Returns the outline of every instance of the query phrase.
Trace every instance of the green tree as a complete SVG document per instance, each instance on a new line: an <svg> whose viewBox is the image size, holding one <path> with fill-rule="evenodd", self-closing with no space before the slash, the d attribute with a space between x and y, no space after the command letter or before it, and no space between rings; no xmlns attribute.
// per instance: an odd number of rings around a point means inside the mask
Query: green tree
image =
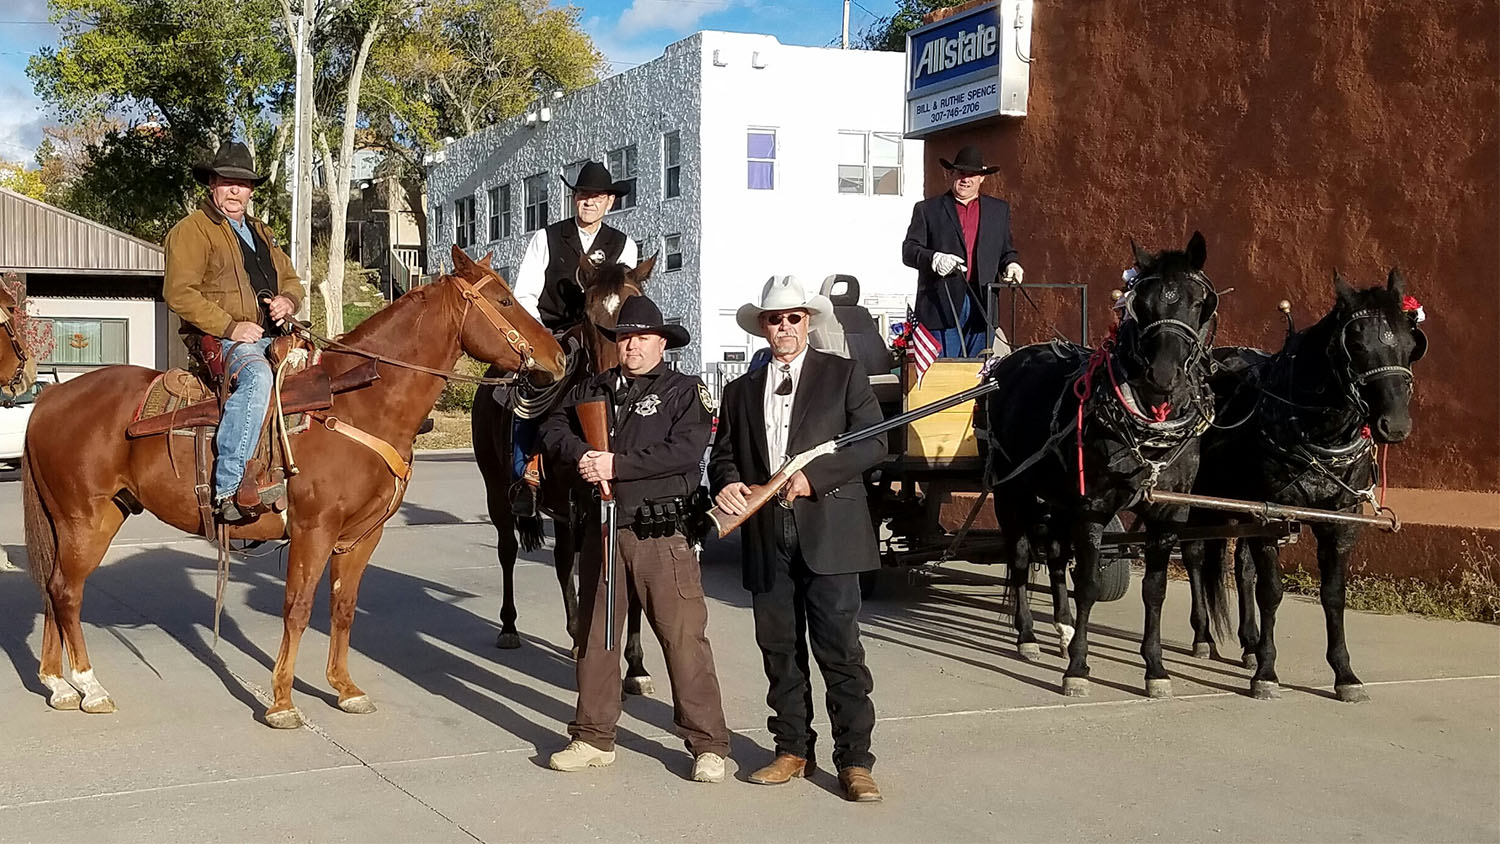
<svg viewBox="0 0 1500 844"><path fill-rule="evenodd" d="M38 95L71 124L85 125L118 114L150 115L139 127L116 127L86 146L87 156L59 202L81 214L105 208L114 226L151 238L195 203L200 193L189 172L190 163L232 137L247 142L265 167L273 166L277 135L272 118L288 106L291 59L284 34L278 34L275 0L49 0L60 33L58 44L42 48L27 65Z"/></svg>
<svg viewBox="0 0 1500 844"><path fill-rule="evenodd" d="M46 192L46 186L40 170L30 169L14 162L0 161L0 188L4 188L34 199L44 200Z"/></svg>
<svg viewBox="0 0 1500 844"><path fill-rule="evenodd" d="M923 24L927 16L940 9L958 6L970 0L901 0L897 10L891 15L866 28L855 41L855 46L868 50L903 52L906 48L905 39L907 33Z"/></svg>

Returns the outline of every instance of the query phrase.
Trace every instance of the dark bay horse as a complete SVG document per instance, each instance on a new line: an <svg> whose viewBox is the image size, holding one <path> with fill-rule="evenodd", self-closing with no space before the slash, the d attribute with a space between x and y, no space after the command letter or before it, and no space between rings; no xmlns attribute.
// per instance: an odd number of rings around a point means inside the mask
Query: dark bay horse
<svg viewBox="0 0 1500 844"><path fill-rule="evenodd" d="M265 716L270 727L295 728L303 722L291 696L298 645L308 622L317 585L331 557L331 629L327 678L345 712L374 712L369 696L350 679L346 660L360 578L405 487L396 474L401 467L337 428L350 426L386 443L409 465L416 432L435 404L446 379L404 365L451 371L461 351L544 384L562 376L565 364L560 345L514 299L507 285L487 266L454 249L455 274L403 296L342 339L344 345L381 357L378 381L365 388L336 396L326 424L314 425L294 440L301 473L288 479L289 510L231 529L234 538L270 540L289 536L283 637L273 674L273 702ZM93 672L79 616L86 578L100 563L130 509L120 502L131 499L168 524L190 533L200 530L191 470L180 475L174 468L194 466L192 438L165 435L128 440L124 432L156 372L141 367L113 366L93 371L44 391L31 416L22 468L26 537L31 570L44 596L45 623L39 675L54 708L111 713L116 705ZM329 352L321 364L333 374L359 364L361 356ZM72 669L63 675L64 646Z"/></svg>
<svg viewBox="0 0 1500 844"><path fill-rule="evenodd" d="M1143 595L1147 613L1141 651L1146 663L1146 686L1149 696L1170 696L1171 684L1161 658L1159 631L1169 557L1188 509L1148 504L1143 496L1150 489L1188 491L1198 470L1198 437L1213 418L1212 396L1207 387L1208 354L1216 321L1217 293L1202 270L1207 256L1204 237L1195 232L1185 251L1147 252L1133 245L1138 272L1125 321L1097 351L1049 344L1026 346L1000 361L990 375L1004 385L987 399L989 434L987 482L992 484L996 517L1009 546L1005 561L1021 575L1033 559L1032 542L1049 535L1040 557L1051 560L1070 551L1075 557L1076 630L1068 645L1069 662L1062 688L1070 696L1088 695L1087 626L1098 593L1096 580L1104 527L1122 511L1134 509L1148 533Z"/></svg>
<svg viewBox="0 0 1500 844"><path fill-rule="evenodd" d="M25 316L19 304L18 298L0 281L0 402L8 397L13 398L29 388L31 379L27 365L32 356L21 334L20 322Z"/></svg>
<svg viewBox="0 0 1500 844"><path fill-rule="evenodd" d="M522 641L516 625L517 611L514 599L514 572L519 548L532 552L542 545L543 529L540 518L517 518L511 510L509 493L515 483L512 445L513 415L494 400L494 387L482 386L476 393L471 419L475 456L486 486L487 508L497 532L497 556L502 570L503 594L497 648L519 648ZM657 259L653 255L632 268L619 264L597 268L586 259L581 260L577 280L585 296L586 319L575 329L586 361L572 376L574 382L618 365L616 346L597 329L614 327L620 306L628 296L641 294ZM578 594L574 576L592 489L579 478L575 467L560 466L543 457L543 481L539 496L542 511L552 518L555 532L554 565L562 595L569 637L576 643L578 628ZM637 598L630 596L624 655L628 666L623 688L630 694L651 694L654 681L644 667L641 640L641 609Z"/></svg>
<svg viewBox="0 0 1500 844"><path fill-rule="evenodd" d="M1222 368L1211 381L1219 403L1218 425L1204 435L1200 470L1193 491L1200 494L1321 509L1354 511L1373 497L1378 478L1376 447L1403 441L1411 431L1412 364L1426 353L1427 340L1404 309L1405 283L1399 271L1391 269L1386 285L1356 291L1335 273L1333 307L1319 322L1290 336L1275 356L1249 349L1216 349ZM1276 614L1282 592L1278 545L1271 539L1240 539L1235 571L1240 613L1238 633L1245 666L1254 668L1251 695L1262 699L1279 697L1274 636ZM1313 523L1327 633L1327 659L1334 672L1336 696L1347 703L1368 700L1365 688L1350 666L1343 619L1348 558L1362 530L1358 525ZM1206 658L1214 652L1210 618L1222 631L1228 628L1227 589L1223 572L1226 541L1184 542L1183 559L1192 583L1195 654ZM1221 512L1193 510L1195 524L1225 524L1231 519Z"/></svg>

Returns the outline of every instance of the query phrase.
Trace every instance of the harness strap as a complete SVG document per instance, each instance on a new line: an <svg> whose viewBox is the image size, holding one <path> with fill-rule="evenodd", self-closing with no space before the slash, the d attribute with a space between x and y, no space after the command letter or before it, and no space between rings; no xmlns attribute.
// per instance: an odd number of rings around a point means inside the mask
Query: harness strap
<svg viewBox="0 0 1500 844"><path fill-rule="evenodd" d="M400 503L412 473L411 465L386 441L330 415L314 412L308 415L318 420L328 429L360 444L380 456L395 479L393 494L382 516L351 542L340 542L334 546L333 553L338 554L346 553L359 544L394 514Z"/></svg>

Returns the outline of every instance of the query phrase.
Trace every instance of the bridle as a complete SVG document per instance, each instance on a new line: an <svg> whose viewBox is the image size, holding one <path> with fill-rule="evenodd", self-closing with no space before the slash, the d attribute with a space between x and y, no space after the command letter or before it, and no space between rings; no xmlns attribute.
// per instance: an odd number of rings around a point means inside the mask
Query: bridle
<svg viewBox="0 0 1500 844"><path fill-rule="evenodd" d="M16 369L10 380L3 385L8 392L19 392L26 379L25 366L30 357L25 346L21 341L15 323L15 313L18 309L19 305L0 306L0 325L4 330L10 345L17 359Z"/></svg>
<svg viewBox="0 0 1500 844"><path fill-rule="evenodd" d="M1216 333L1218 294L1208 277L1200 271L1193 271L1186 274L1187 279L1201 287L1206 295L1202 306L1207 312L1207 316L1198 326L1172 317L1164 317L1145 324L1141 323L1135 312L1136 293L1148 282L1164 280L1164 276L1159 272L1137 278L1132 284L1125 301L1124 309L1129 320L1136 325L1137 345L1147 339L1153 332L1162 331L1178 335L1188 343L1191 349L1190 357L1187 363L1191 365L1208 356Z"/></svg>
<svg viewBox="0 0 1500 844"><path fill-rule="evenodd" d="M1364 409L1363 400L1358 396L1359 389L1373 381L1383 378L1394 377L1404 378L1409 393L1413 389L1414 375L1410 367L1397 364L1380 365L1360 372L1354 372L1354 359L1348 348L1347 335L1350 328L1358 321L1368 319L1377 320L1384 325L1386 321L1386 314L1379 309L1370 308L1354 312L1340 325L1337 333L1339 350L1346 368L1345 374L1348 386L1356 401ZM1412 360L1417 360L1426 349L1425 336L1421 336L1420 329L1413 328L1417 338L1417 349L1413 354ZM1393 329L1386 325L1385 330L1394 333Z"/></svg>
<svg viewBox="0 0 1500 844"><path fill-rule="evenodd" d="M289 323L292 332L319 346L359 356L390 365L447 379L470 383L495 386L512 384L517 377L535 368L534 347L508 319L479 292L494 278L487 276L472 284L458 275L447 276L458 285L464 304L458 323L460 335L471 307L475 307L500 334L521 360L516 372L500 377L476 376L428 367L357 348L337 340L325 337L298 322ZM501 299L501 305L508 308L513 300L507 297Z"/></svg>

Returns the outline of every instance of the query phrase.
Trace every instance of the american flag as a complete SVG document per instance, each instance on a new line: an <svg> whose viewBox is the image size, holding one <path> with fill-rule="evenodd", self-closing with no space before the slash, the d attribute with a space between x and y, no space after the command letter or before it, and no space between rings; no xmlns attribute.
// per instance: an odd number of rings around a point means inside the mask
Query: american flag
<svg viewBox="0 0 1500 844"><path fill-rule="evenodd" d="M907 308L907 320L911 330L908 352L916 364L917 380L919 388L926 372L940 355L941 346L932 333L917 321L911 307Z"/></svg>

